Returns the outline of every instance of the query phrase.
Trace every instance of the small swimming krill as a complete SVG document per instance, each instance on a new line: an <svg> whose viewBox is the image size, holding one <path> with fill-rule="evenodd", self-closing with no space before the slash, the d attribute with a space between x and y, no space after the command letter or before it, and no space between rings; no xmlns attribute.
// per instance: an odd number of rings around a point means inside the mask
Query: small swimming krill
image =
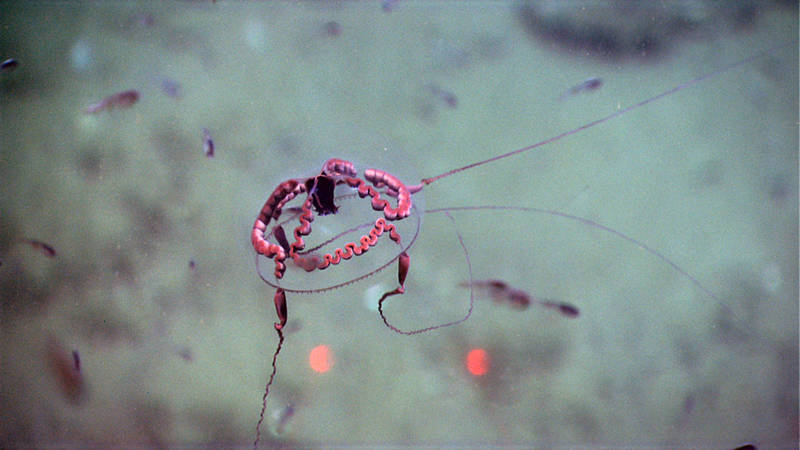
<svg viewBox="0 0 800 450"><path fill-rule="evenodd" d="M137 90L126 90L106 97L86 108L85 112L88 114L94 114L108 109L108 110L116 108L128 108L138 101L140 94Z"/></svg>
<svg viewBox="0 0 800 450"><path fill-rule="evenodd" d="M295 407L291 404L287 404L285 407L275 410L272 415L275 422L275 434L279 435L283 434L285 430L287 425L295 413Z"/></svg>
<svg viewBox="0 0 800 450"><path fill-rule="evenodd" d="M33 239L25 239L24 242L28 243L31 247L39 251L47 257L52 258L56 256L56 252L53 247L41 241Z"/></svg>
<svg viewBox="0 0 800 450"><path fill-rule="evenodd" d="M603 80L597 77L593 77L587 79L581 83L572 87L559 97L559 100L563 100L568 97L576 95L580 93L584 93L594 91L599 89L603 84Z"/></svg>
<svg viewBox="0 0 800 450"><path fill-rule="evenodd" d="M11 71L17 68L19 64L18 65L18 61L12 58L7 58L9 59L3 60L0 64L0 70L7 71Z"/></svg>
<svg viewBox="0 0 800 450"><path fill-rule="evenodd" d="M215 147L214 142L208 129L204 128L202 129L203 137L203 149L206 157L210 158L214 156Z"/></svg>
<svg viewBox="0 0 800 450"><path fill-rule="evenodd" d="M47 340L46 349L46 360L55 379L61 391L68 400L76 403L80 401L84 395L85 389L84 381L81 369L80 357L77 351L68 352L52 337Z"/></svg>
<svg viewBox="0 0 800 450"><path fill-rule="evenodd" d="M443 88L438 85L433 84L426 85L427 90L431 93L434 98L451 108L456 108L458 104L458 99L454 93Z"/></svg>

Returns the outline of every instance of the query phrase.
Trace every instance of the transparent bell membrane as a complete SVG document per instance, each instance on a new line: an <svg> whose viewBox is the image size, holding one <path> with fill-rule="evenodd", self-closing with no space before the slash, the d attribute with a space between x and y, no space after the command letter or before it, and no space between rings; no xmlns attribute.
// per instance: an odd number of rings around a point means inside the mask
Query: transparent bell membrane
<svg viewBox="0 0 800 450"><path fill-rule="evenodd" d="M402 252L407 250L414 244L421 227L421 210L414 204L409 216L403 219L388 221L400 236L400 242L391 240L388 230L379 235L376 244L360 254L355 254L323 269L317 268L326 254L335 255L336 249L345 249L348 243L359 245L362 237L368 235L373 228L376 220L384 217L383 212L372 210L370 197L359 198L354 189L346 185L338 185L335 190L337 213L320 215L315 212L310 234L303 236L305 248L297 252L299 259L289 257L285 260L286 271L279 280L275 275L275 261L257 254L256 264L259 274L266 283L274 287L279 287L288 292L305 293L320 292L358 282L388 267L396 271L395 263ZM275 230L278 226L282 227L289 245L295 241L294 232L300 224L300 209L307 195L300 195L286 204L277 221L270 221L264 238L272 244L281 245ZM395 206L397 201L384 191L381 196Z"/></svg>

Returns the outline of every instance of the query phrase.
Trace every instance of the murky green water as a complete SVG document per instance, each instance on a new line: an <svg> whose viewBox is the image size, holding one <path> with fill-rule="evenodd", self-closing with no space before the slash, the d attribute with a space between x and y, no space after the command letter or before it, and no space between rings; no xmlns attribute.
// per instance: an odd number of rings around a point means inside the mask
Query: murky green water
<svg viewBox="0 0 800 450"><path fill-rule="evenodd" d="M411 184L459 166L529 145L601 117L797 35L796 11L765 9L752 27L737 27L707 16L696 34L671 41L661 57L605 60L530 38L515 7L494 3L400 2L387 14L378 3L219 3L5 3L0 21L0 58L16 57L20 67L0 73L0 286L2 298L2 437L4 445L34 444L251 445L276 339L273 289L258 279L249 231L268 194L283 180L315 174L328 157L344 157L392 172ZM555 144L434 182L414 197L420 209L480 205L508 205L556 209L603 223L656 248L714 293L713 298L661 260L616 236L566 220L528 212L496 211L453 212L456 226L440 212L423 215L421 235L413 247L405 295L389 300L385 313L398 328L419 328L460 318L468 309L467 269L455 229L464 237L475 279L500 279L537 297L569 302L581 308L579 319L568 319L540 307L517 311L476 291L475 312L465 324L412 337L397 335L384 326L375 308L379 294L396 286L395 266L352 286L316 295L289 295L289 328L267 407L263 445L274 444L445 444L736 446L744 442L790 446L797 438L798 243L797 206L797 43ZM86 106L128 88L141 92L135 105L87 116ZM492 369L481 379L468 375L462 359L475 346L488 350ZM322 343L332 350L333 368L321 376L308 368L309 351ZM62 384L73 350L80 352L82 384L72 395ZM326 274L347 281L375 263L358 257ZM590 77L603 78L602 89L559 99L564 91ZM37 239L55 247L58 256L49 259L22 239ZM213 159L203 155L202 128L210 130L217 150ZM458 98L454 108L441 91Z"/></svg>

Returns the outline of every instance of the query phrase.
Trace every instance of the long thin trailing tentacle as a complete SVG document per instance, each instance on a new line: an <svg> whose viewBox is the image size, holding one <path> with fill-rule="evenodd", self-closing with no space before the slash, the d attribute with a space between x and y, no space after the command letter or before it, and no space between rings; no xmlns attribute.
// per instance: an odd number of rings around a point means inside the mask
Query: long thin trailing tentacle
<svg viewBox="0 0 800 450"><path fill-rule="evenodd" d="M252 448L257 449L260 438L260 427L263 422L266 408L266 402L270 387L276 374L276 365L277 357L282 347L284 340L284 336L281 329L276 329L279 338L279 342L273 355L272 364L272 372L266 384L265 391L262 398L262 407L260 413L259 419L256 426L256 436Z"/></svg>
<svg viewBox="0 0 800 450"><path fill-rule="evenodd" d="M455 225L455 219L446 211L444 211L446 215L454 225L454 230L464 253L468 269L470 293L470 304L467 313L462 317L456 320L446 323L408 331L400 329L390 324L383 312L382 307L384 300L391 296L404 293L404 285L405 275L401 259L400 285L397 289L387 292L379 299L378 306L379 313L385 325L393 331L405 335L412 335L419 334L441 328L457 325L464 322L469 319L474 308L474 294L472 266L468 251L464 243L463 238ZM405 270L409 268L406 265Z"/></svg>
<svg viewBox="0 0 800 450"><path fill-rule="evenodd" d="M703 81L740 66L746 65L775 51L795 44L796 40L792 40L761 51L748 57L723 66L715 70L702 75L627 107L619 109L605 116L568 131L528 146L460 167L435 176L423 179L419 185L409 186L409 191L413 193L421 190L423 186L428 185L438 180L466 170L525 152L560 140L564 138L601 124L623 115L633 110L638 109L648 104L669 96L677 92L685 90L699 84Z"/></svg>
<svg viewBox="0 0 800 450"><path fill-rule="evenodd" d="M672 260L657 250L649 246L643 242L610 227L586 218L554 210L530 207L512 206L483 205L479 206L470 206L439 208L426 210L425 213L439 213L443 212L449 216L449 212L456 211L499 210L531 212L549 215L566 219L586 225L606 232L614 235L638 247L659 259L688 280L710 298L714 301L736 320L743 323L738 317L731 307L726 304L716 295L696 278Z"/></svg>
<svg viewBox="0 0 800 450"><path fill-rule="evenodd" d="M260 413L259 419L256 426L256 436L253 444L254 450L257 449L260 438L260 427L263 422L264 418L269 390L276 374L276 363L278 355L282 347L284 340L284 336L282 330L288 320L286 298L284 290L278 288L274 297L274 301L279 322L274 323L274 327L278 335L279 339L277 346L272 359L272 371L267 381L262 399L262 407Z"/></svg>

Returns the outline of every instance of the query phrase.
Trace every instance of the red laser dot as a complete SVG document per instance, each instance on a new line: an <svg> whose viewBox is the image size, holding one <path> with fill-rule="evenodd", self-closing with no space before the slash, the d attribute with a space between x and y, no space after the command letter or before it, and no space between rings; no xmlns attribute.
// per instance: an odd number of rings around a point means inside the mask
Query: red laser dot
<svg viewBox="0 0 800 450"><path fill-rule="evenodd" d="M465 364L466 362L466 367L470 374L477 376L483 376L488 372L490 365L490 359L487 351L481 348L474 348L469 351L466 357Z"/></svg>
<svg viewBox="0 0 800 450"><path fill-rule="evenodd" d="M312 349L309 355L309 362L311 369L318 373L324 373L330 370L333 365L332 353L329 347L325 344L316 346Z"/></svg>

